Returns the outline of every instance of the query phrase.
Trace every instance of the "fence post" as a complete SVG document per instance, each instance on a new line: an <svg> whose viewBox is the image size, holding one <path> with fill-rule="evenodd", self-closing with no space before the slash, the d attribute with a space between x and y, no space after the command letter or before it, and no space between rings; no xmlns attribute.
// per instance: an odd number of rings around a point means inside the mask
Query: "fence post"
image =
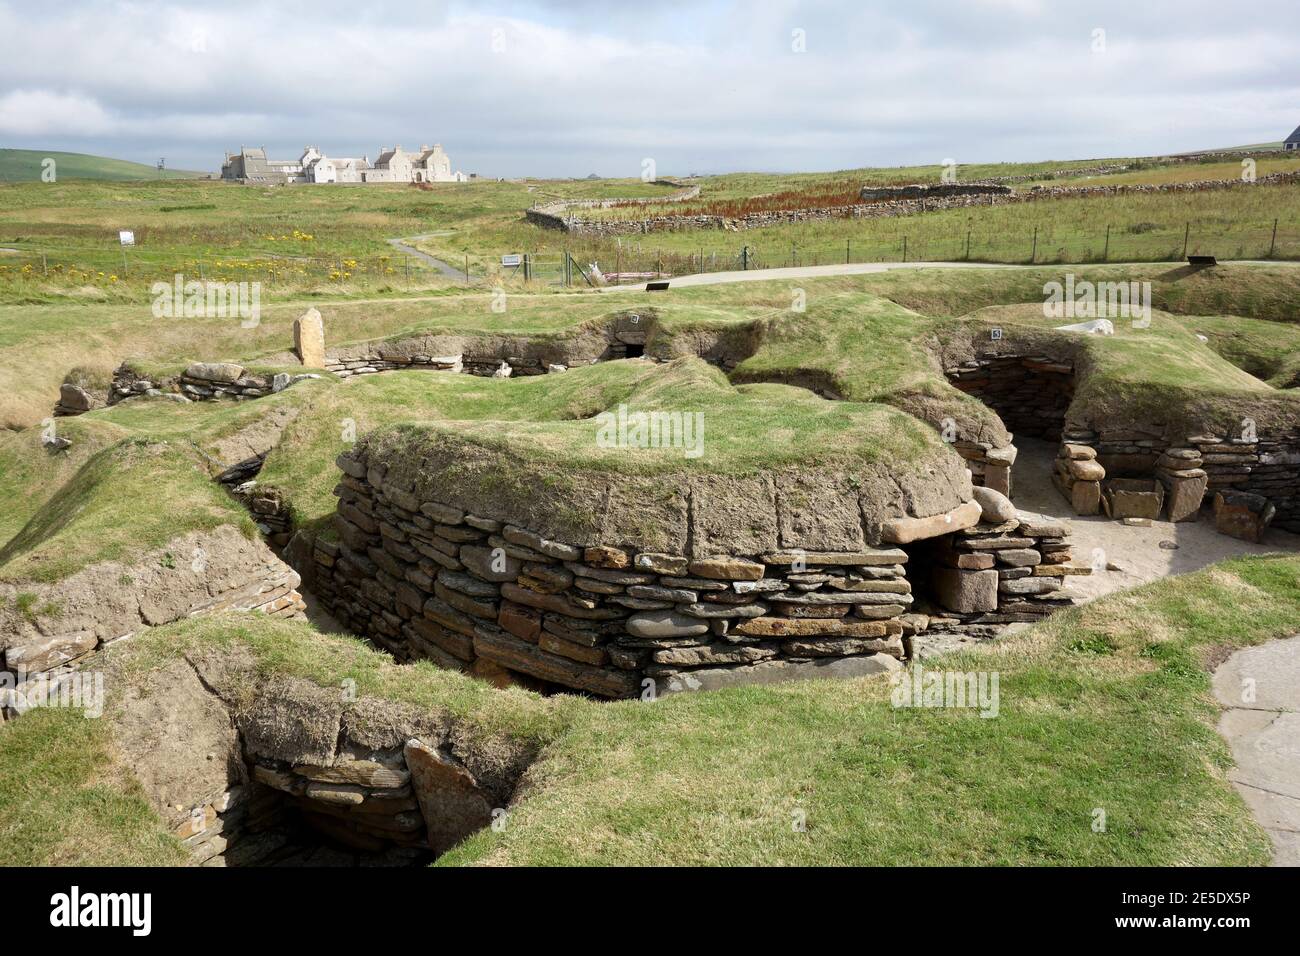
<svg viewBox="0 0 1300 956"><path fill-rule="evenodd" d="M466 253L465 258L465 281L467 285L470 281L470 275L468 257Z"/></svg>
<svg viewBox="0 0 1300 956"><path fill-rule="evenodd" d="M527 282L531 279L531 254L525 253L523 256L523 263L524 281Z"/></svg>
<svg viewBox="0 0 1300 956"><path fill-rule="evenodd" d="M851 240L846 239L846 248L845 263L848 264L851 262L850 244Z"/></svg>
<svg viewBox="0 0 1300 956"><path fill-rule="evenodd" d="M1190 221L1187 221L1185 229L1185 236L1182 254L1182 258L1186 259L1190 229Z"/></svg>
<svg viewBox="0 0 1300 956"><path fill-rule="evenodd" d="M1111 228L1109 223L1106 228L1106 232L1103 256L1103 262L1108 261L1109 240Z"/></svg>
<svg viewBox="0 0 1300 956"><path fill-rule="evenodd" d="M42 254L42 261L43 275L48 278L48 267L47 258L46 254Z"/></svg>
<svg viewBox="0 0 1300 956"><path fill-rule="evenodd" d="M907 250L908 240L905 234L903 238L903 243L902 260L904 263L907 262Z"/></svg>
<svg viewBox="0 0 1300 956"><path fill-rule="evenodd" d="M1035 225L1033 236L1033 242L1031 252L1031 265L1036 261L1036 249L1037 243L1038 227Z"/></svg>
<svg viewBox="0 0 1300 956"><path fill-rule="evenodd" d="M971 231L968 230L966 241L966 247L965 256L966 262L970 260L971 235Z"/></svg>
<svg viewBox="0 0 1300 956"><path fill-rule="evenodd" d="M1275 249L1277 231L1278 219L1275 218L1272 231L1272 236L1268 258L1273 258Z"/></svg>
<svg viewBox="0 0 1300 956"><path fill-rule="evenodd" d="M742 247L741 260L742 266L742 270L748 270L748 262L749 254L748 245Z"/></svg>

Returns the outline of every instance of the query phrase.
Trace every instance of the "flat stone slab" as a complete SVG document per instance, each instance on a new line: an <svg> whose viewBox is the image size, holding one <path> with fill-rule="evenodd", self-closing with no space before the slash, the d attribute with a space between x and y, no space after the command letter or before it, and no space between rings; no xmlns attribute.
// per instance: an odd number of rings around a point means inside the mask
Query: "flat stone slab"
<svg viewBox="0 0 1300 956"><path fill-rule="evenodd" d="M882 531L883 540L892 544L904 544L952 533L974 526L980 522L983 510L978 502L971 500L945 513L922 518L908 517L891 519L885 522Z"/></svg>
<svg viewBox="0 0 1300 956"><path fill-rule="evenodd" d="M766 661L748 667L728 668L703 668L656 680L656 694L660 696L690 691L713 690L729 687L780 683L793 680L836 678L840 679L891 674L901 669L902 665L895 657L885 654L870 654L865 656L829 658L806 661Z"/></svg>
<svg viewBox="0 0 1300 956"><path fill-rule="evenodd" d="M1217 669L1212 679L1215 696L1226 709L1217 728L1229 743L1236 766L1228 776L1259 823L1268 833L1274 845L1273 866L1300 866L1300 636L1238 651Z"/></svg>

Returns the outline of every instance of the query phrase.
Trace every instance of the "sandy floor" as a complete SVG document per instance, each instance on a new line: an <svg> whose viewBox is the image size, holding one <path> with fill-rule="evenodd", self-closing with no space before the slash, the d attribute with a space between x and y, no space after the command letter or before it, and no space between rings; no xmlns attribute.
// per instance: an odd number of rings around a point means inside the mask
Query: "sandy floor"
<svg viewBox="0 0 1300 956"><path fill-rule="evenodd" d="M1199 521L1175 523L1153 520L1151 527L1130 527L1101 516L1089 517L1076 516L1049 479L1058 445L1026 437L1015 440L1020 452L1013 468L1012 498L1017 507L1069 520L1074 564L1107 564L1116 569L1069 578L1069 592L1084 601L1166 576L1192 571L1236 555L1300 551L1300 535L1269 528L1263 544L1256 545L1216 533L1211 517L1203 513ZM1094 553L1099 548L1104 554L1100 561Z"/></svg>

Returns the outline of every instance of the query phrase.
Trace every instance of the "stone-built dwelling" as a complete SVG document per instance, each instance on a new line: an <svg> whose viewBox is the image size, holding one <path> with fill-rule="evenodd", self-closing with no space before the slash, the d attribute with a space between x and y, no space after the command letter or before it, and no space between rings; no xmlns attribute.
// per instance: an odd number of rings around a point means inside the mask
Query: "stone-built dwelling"
<svg viewBox="0 0 1300 956"><path fill-rule="evenodd" d="M419 153L408 153L399 145L389 148L382 148L373 168L365 172L365 182L399 182L403 183L440 182L464 182L468 178L462 173L452 171L449 157L439 143L431 147L422 144Z"/></svg>
<svg viewBox="0 0 1300 956"><path fill-rule="evenodd" d="M440 145L422 145L418 153L405 152L400 146L382 147L375 162L371 163L368 156L360 158L327 157L318 147L308 145L298 160L268 160L264 147L254 148L242 147L238 153L228 153L222 167L222 179L261 184L315 183L416 183L465 182L469 177L458 171L453 171L449 157Z"/></svg>
<svg viewBox="0 0 1300 956"><path fill-rule="evenodd" d="M302 160L269 160L264 147L251 148L242 146L238 153L227 153L222 168L221 179L236 180L251 183L282 183L294 181L306 181L301 178L303 169Z"/></svg>
<svg viewBox="0 0 1300 956"><path fill-rule="evenodd" d="M1300 127L1297 127L1284 142L1283 146L1284 150L1290 151L1295 150L1300 150Z"/></svg>

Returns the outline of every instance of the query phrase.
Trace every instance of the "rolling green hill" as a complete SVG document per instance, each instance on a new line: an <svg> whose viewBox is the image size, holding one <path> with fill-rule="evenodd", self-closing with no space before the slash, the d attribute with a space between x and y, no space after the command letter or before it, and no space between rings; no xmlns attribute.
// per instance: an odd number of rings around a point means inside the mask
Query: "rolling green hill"
<svg viewBox="0 0 1300 956"><path fill-rule="evenodd" d="M55 160L58 179L88 179L117 181L196 178L207 174L191 171L169 169L160 174L153 166L122 160L70 152L0 148L0 182L39 181L41 174L43 160L48 157Z"/></svg>

